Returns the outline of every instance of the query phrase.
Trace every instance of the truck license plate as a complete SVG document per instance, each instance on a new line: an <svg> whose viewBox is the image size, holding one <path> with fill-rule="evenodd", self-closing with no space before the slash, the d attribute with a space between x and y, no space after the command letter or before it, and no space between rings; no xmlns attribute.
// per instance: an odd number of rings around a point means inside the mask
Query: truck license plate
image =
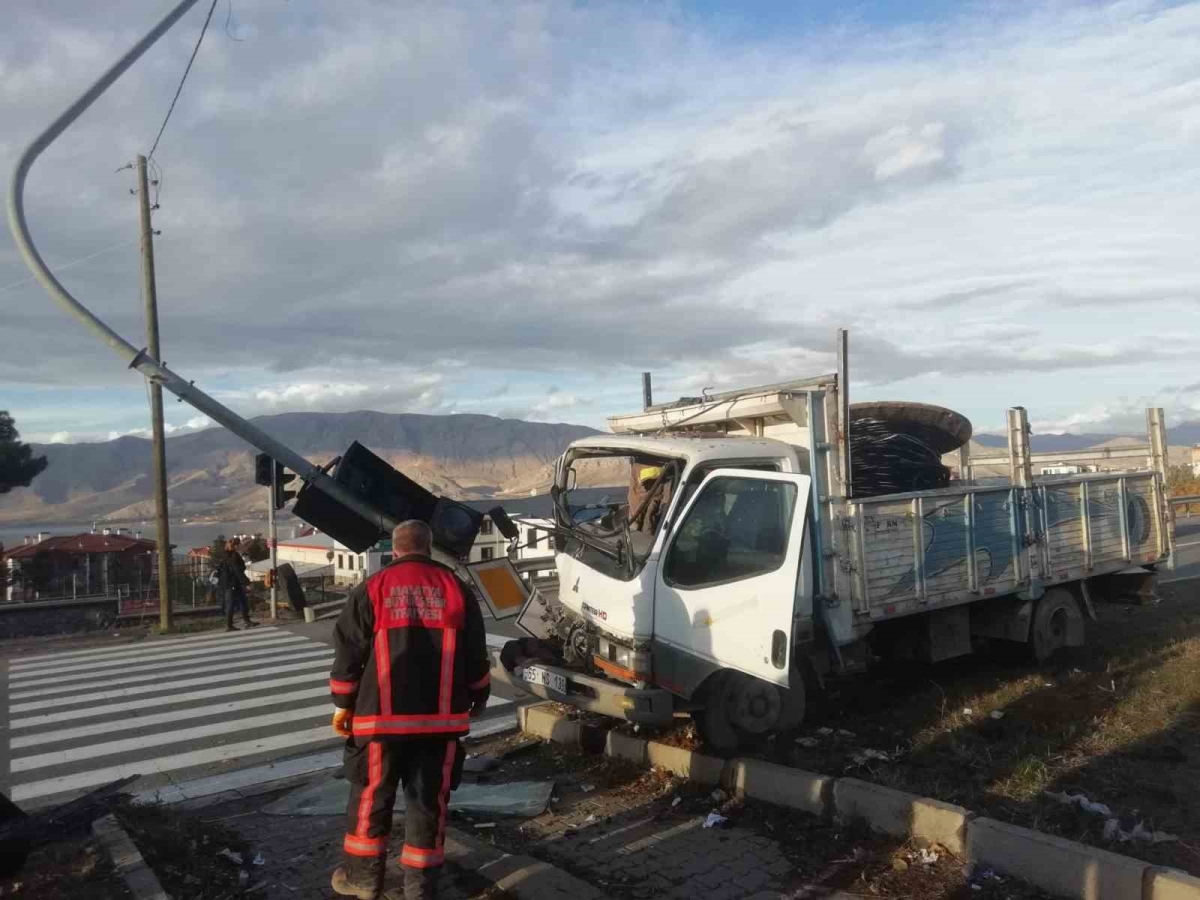
<svg viewBox="0 0 1200 900"><path fill-rule="evenodd" d="M549 689L563 694L567 694L567 679L561 675L536 666L526 666L523 671L523 679L530 683L540 685Z"/></svg>

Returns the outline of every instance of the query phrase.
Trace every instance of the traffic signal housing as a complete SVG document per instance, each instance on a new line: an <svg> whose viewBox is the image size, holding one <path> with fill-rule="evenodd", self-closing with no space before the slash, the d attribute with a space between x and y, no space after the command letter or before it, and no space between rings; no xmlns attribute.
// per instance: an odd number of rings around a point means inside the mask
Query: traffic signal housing
<svg viewBox="0 0 1200 900"><path fill-rule="evenodd" d="M283 508L291 499L296 498L297 490L285 490L285 485L296 478L294 473L285 474L284 466L276 461L275 466L274 495L274 505L277 510Z"/></svg>
<svg viewBox="0 0 1200 900"><path fill-rule="evenodd" d="M272 465L273 461L269 454L263 453L259 453L255 458L255 483L262 486L271 486Z"/></svg>

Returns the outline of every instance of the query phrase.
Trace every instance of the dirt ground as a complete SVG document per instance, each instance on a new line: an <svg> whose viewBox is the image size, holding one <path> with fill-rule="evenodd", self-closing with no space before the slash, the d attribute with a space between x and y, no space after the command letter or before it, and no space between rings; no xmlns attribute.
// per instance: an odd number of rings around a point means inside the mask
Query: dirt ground
<svg viewBox="0 0 1200 900"><path fill-rule="evenodd" d="M85 897L89 900L127 900L131 895L121 878L115 874L109 856L97 842L86 836L78 836L38 848L31 854L21 872L15 877L0 880L0 898L25 898L29 900L77 900Z"/></svg>
<svg viewBox="0 0 1200 900"><path fill-rule="evenodd" d="M1088 624L1088 647L1067 651L1053 666L1035 667L1004 647L935 666L890 666L865 678L830 685L797 736L777 739L750 752L771 760L826 774L849 775L958 804L999 819L1200 874L1200 585L1192 581L1160 587L1161 603L1153 606L1098 604L1098 622ZM693 726L683 724L663 734L642 733L677 744L698 746ZM1144 832L1176 837L1161 843L1122 839L1112 829L1130 834L1140 822ZM1085 810L1077 798L1067 805L1059 800L1080 795L1108 809Z"/></svg>

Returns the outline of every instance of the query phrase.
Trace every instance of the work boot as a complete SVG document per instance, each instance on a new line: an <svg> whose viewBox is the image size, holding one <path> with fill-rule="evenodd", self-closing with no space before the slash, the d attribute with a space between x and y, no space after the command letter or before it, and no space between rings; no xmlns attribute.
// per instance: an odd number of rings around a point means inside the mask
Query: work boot
<svg viewBox="0 0 1200 900"><path fill-rule="evenodd" d="M383 887L386 860L385 856L369 857L360 857L346 856L343 865L334 870L331 880L331 885L336 894L343 896L355 897L361 900L379 900Z"/></svg>
<svg viewBox="0 0 1200 900"><path fill-rule="evenodd" d="M436 900L438 882L441 872L441 866L422 869L406 866L402 866L404 877L404 887L403 900Z"/></svg>

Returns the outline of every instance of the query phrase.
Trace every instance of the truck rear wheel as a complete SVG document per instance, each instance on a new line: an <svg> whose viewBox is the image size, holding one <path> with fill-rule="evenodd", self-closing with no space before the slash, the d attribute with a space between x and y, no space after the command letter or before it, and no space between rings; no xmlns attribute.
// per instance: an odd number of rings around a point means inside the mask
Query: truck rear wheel
<svg viewBox="0 0 1200 900"><path fill-rule="evenodd" d="M1038 601L1031 625L1028 641L1031 655L1036 663L1045 664L1066 646L1082 646L1084 629L1083 618L1076 600L1068 590L1057 588L1049 591Z"/></svg>
<svg viewBox="0 0 1200 900"><path fill-rule="evenodd" d="M721 756L732 756L743 746L775 729L785 711L785 695L774 685L739 672L725 671L714 675L708 686L703 710L694 714L700 733L708 747Z"/></svg>

